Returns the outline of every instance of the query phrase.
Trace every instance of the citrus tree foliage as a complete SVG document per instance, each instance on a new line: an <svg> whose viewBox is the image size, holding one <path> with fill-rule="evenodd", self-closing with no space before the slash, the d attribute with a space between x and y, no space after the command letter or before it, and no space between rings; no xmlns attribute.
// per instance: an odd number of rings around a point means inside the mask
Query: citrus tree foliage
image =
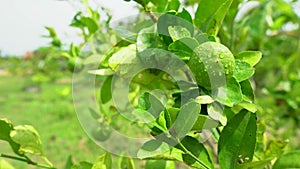
<svg viewBox="0 0 300 169"><path fill-rule="evenodd" d="M279 139L266 138L266 125L273 125L268 123L268 109L264 107L267 101L255 97L255 90L264 90L257 93L264 98L275 96L278 106L287 105L288 109L282 112L275 108L283 116L288 116L297 126L300 101L297 88L299 84L299 33L291 32L284 29L285 24L292 23L298 24L299 30L299 17L293 12L292 5L283 0L265 1L256 1L255 6L241 14L240 10L242 5L242 0L190 0L182 4L179 0L133 0L144 10L145 15L133 19L132 24L114 29L110 25L110 14L106 22L100 22L100 15L98 10L92 9L85 0L86 12L77 12L69 26L80 29L83 41L80 45L71 44L69 50L61 53L68 61L70 70L81 71L87 64L99 64L95 70L89 70L90 74L97 75L102 80L99 98L100 109L101 115L94 110L90 110L93 117L101 123L105 122L111 126L118 126L116 119L118 112L114 102L114 75L130 80L128 98L135 111L131 114L137 119L142 119L145 123L139 124L149 132L153 139L145 143L137 153L140 160L145 160L145 168L176 168L176 162L183 163L193 168L299 168L300 151L285 151L287 142ZM1 120L0 139L9 143L16 155L30 164L42 166L32 161L27 154L37 155L45 160L47 169L53 166L43 155L37 132L30 126L21 126L13 127L8 120ZM94 164L87 162L73 163L71 158L67 161L66 169L84 168L88 169L105 168L112 169L112 156L107 153L98 158ZM110 136L111 132L108 128L92 131L94 139L105 142ZM62 43L57 37L54 28L46 27L52 40L51 44L58 48L62 48ZM132 158L121 157L119 161L119 168L136 168ZM170 75L186 66L182 73L186 80L178 80ZM279 62L259 69L260 62L269 62L273 59ZM288 52L282 49L288 46L294 47L297 52ZM130 73L132 69L143 70L131 78ZM211 138L207 140L202 135L204 131L211 134ZM279 75L279 77L269 81L267 77ZM283 69L280 73L272 71L268 72L270 66L270 70ZM254 76L257 68L260 76ZM194 13L189 12L190 7L194 9ZM83 47L88 43L88 51ZM274 103L268 104L275 107ZM148 19L142 18L148 15ZM152 92L156 90L163 92Z"/></svg>

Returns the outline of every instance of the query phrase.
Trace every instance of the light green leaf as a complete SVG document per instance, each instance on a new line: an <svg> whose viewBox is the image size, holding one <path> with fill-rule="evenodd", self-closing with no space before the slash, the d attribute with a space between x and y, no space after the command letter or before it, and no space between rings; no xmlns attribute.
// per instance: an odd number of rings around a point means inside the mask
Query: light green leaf
<svg viewBox="0 0 300 169"><path fill-rule="evenodd" d="M135 165L133 159L125 157L120 157L119 161L119 165L120 169L135 169Z"/></svg>
<svg viewBox="0 0 300 169"><path fill-rule="evenodd" d="M14 142L18 143L20 146L19 152L22 153L27 153L34 154L42 156L43 154L42 149L42 145L39 134L38 133L33 127L28 125L23 125L25 126L16 126L12 132L11 130L10 136Z"/></svg>
<svg viewBox="0 0 300 169"><path fill-rule="evenodd" d="M210 104L214 102L214 99L208 95L202 95L204 96L199 96L195 99L195 103L196 102L200 104Z"/></svg>
<svg viewBox="0 0 300 169"><path fill-rule="evenodd" d="M126 47L120 48L120 50L115 53L109 58L108 63L112 70L116 70L119 65L122 64L130 64L132 59L136 57L136 45L133 44Z"/></svg>
<svg viewBox="0 0 300 169"><path fill-rule="evenodd" d="M181 26L169 26L168 29L170 35L173 41L174 41L184 38L190 38L191 36L190 32L185 28Z"/></svg>
<svg viewBox="0 0 300 169"><path fill-rule="evenodd" d="M202 161L205 165L211 169L215 168L214 167L214 166L206 148L196 139L192 137L188 136L181 141L182 145L196 157ZM195 168L203 168L203 165L202 165L189 155L187 154L183 154L182 157L184 162L190 166L194 167ZM175 147L184 151L184 149L178 145Z"/></svg>
<svg viewBox="0 0 300 169"><path fill-rule="evenodd" d="M115 74L114 73L111 69L107 68L108 69L103 68L105 69L90 70L89 69L88 73L96 75L107 76Z"/></svg>
<svg viewBox="0 0 300 169"><path fill-rule="evenodd" d="M105 154L99 157L98 158L94 164L93 163L92 169L112 169L112 159L110 153L105 153Z"/></svg>
<svg viewBox="0 0 300 169"><path fill-rule="evenodd" d="M258 51L246 51L239 53L236 57L236 59L239 59L250 64L252 67L256 65L261 59L262 57L262 53Z"/></svg>
<svg viewBox="0 0 300 169"><path fill-rule="evenodd" d="M147 160L145 165L145 169L156 169L154 168L161 169L175 169L175 165L174 161L158 160Z"/></svg>
<svg viewBox="0 0 300 169"><path fill-rule="evenodd" d="M16 169L14 167L5 160L0 158L0 169Z"/></svg>
<svg viewBox="0 0 300 169"><path fill-rule="evenodd" d="M246 62L236 59L235 65L236 64L235 70L233 74L233 75L239 83L240 82L241 82L248 79L252 76L253 76L254 72L254 70L250 64Z"/></svg>
<svg viewBox="0 0 300 169"><path fill-rule="evenodd" d="M180 5L180 1L178 0L168 0L168 5L166 11L174 10L177 11L179 9Z"/></svg>
<svg viewBox="0 0 300 169"><path fill-rule="evenodd" d="M88 162L82 161L84 162L81 162L72 166L71 169L92 169L93 164L92 164Z"/></svg>
<svg viewBox="0 0 300 169"><path fill-rule="evenodd" d="M273 167L273 169L278 169L295 168L300 168L300 160L299 162L300 156L300 151L293 151L291 152L290 152L281 156L275 163Z"/></svg>
<svg viewBox="0 0 300 169"><path fill-rule="evenodd" d="M195 14L195 25L202 31L208 33L208 35L216 36L217 35L223 21L223 20L227 13L230 7L233 0L213 0L215 1L209 0L201 0L198 4L198 6L197 10Z"/></svg>
<svg viewBox="0 0 300 169"><path fill-rule="evenodd" d="M247 163L252 161L256 143L256 132L257 128L256 121L256 114L250 112L246 110L243 110L237 114L230 120L221 133L218 144L219 163L222 168L237 168L239 163L243 162Z"/></svg>
<svg viewBox="0 0 300 169"><path fill-rule="evenodd" d="M241 102L243 103L240 103L237 105L251 112L255 113L257 110L257 106L255 104L246 102Z"/></svg>
<svg viewBox="0 0 300 169"><path fill-rule="evenodd" d="M54 28L52 27L50 27L46 26L45 29L47 29L49 33L49 37L54 38L58 37L57 36L57 34Z"/></svg>

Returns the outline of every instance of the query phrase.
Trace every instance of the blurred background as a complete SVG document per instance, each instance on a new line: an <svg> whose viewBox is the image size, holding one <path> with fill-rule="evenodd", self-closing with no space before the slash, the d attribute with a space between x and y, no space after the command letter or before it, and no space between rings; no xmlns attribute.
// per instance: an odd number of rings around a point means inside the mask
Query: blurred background
<svg viewBox="0 0 300 169"><path fill-rule="evenodd" d="M0 9L0 118L8 118L16 124L29 124L35 126L39 133L44 144L45 153L58 168L64 166L68 156L72 154L74 159L80 161L94 161L103 151L88 139L77 120L72 101L72 71L78 59L72 59L78 49L86 42L87 38L79 27L74 24L74 17L79 11L83 11L83 15L88 15L86 4L80 1L71 0L67 1L53 0L11 0L7 1L1 0ZM225 20L218 36L221 42L231 49L234 54L247 50L260 50L263 54L263 59L257 66L253 81L258 108L259 130L266 131L266 137L260 140L268 140L269 145L280 147L287 145L285 149L300 149L300 22L300 2L296 0L265 0L249 1L245 0L239 7L240 11L233 20ZM92 19L98 20L97 28L105 30L109 29L109 23L137 13L142 10L136 3L119 0L89 1L89 6L100 15ZM199 0L181 1L183 6L193 13ZM0 152L11 152L10 148L0 141ZM103 37L103 43L113 43L105 35L105 31L99 32L99 36ZM11 163L20 168L25 168L29 166L11 160ZM103 51L108 50L103 46Z"/></svg>

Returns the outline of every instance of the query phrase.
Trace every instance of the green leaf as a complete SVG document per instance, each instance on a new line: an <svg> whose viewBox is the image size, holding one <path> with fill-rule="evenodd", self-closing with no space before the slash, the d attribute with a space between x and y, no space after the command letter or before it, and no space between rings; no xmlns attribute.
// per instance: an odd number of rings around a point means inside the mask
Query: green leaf
<svg viewBox="0 0 300 169"><path fill-rule="evenodd" d="M176 134L176 137L181 138L183 137L191 130L195 123L199 114L201 109L201 105L195 102L194 100L183 105L180 109L180 110L179 114L178 114L174 124L173 125L170 130L171 133L172 131L175 136Z"/></svg>
<svg viewBox="0 0 300 169"><path fill-rule="evenodd" d="M119 27L113 30L115 30L117 34L118 35L122 38L132 42L135 42L137 38L137 34L126 29L128 28L124 27Z"/></svg>
<svg viewBox="0 0 300 169"><path fill-rule="evenodd" d="M187 38L191 37L191 35L189 31L185 28L181 26L169 26L168 29L170 35L173 41L175 41L183 38Z"/></svg>
<svg viewBox="0 0 300 169"><path fill-rule="evenodd" d="M0 158L0 169L16 169L14 167L5 160Z"/></svg>
<svg viewBox="0 0 300 169"><path fill-rule="evenodd" d="M202 104L210 104L214 102L214 99L208 95L201 95L203 96L198 96L195 100L197 103Z"/></svg>
<svg viewBox="0 0 300 169"><path fill-rule="evenodd" d="M125 157L120 157L119 161L119 165L120 169L135 169L135 165L133 159Z"/></svg>
<svg viewBox="0 0 300 169"><path fill-rule="evenodd" d="M199 3L197 10L195 14L195 25L199 28L204 32L208 33L208 35L216 36L217 35L223 21L223 20L227 13L230 7L233 0L213 0L215 1L209 0L201 0Z"/></svg>
<svg viewBox="0 0 300 169"><path fill-rule="evenodd" d="M250 64L246 62L236 59L236 65L235 70L233 75L236 79L239 82L249 79L254 74L254 70Z"/></svg>
<svg viewBox="0 0 300 169"><path fill-rule="evenodd" d="M129 46L121 48L120 49L120 50L115 53L109 58L108 63L112 70L116 70L120 64L128 64L132 63L131 60L136 57L136 45L129 45Z"/></svg>
<svg viewBox="0 0 300 169"><path fill-rule="evenodd" d="M92 169L112 169L112 159L110 153L105 153L105 154L99 157L98 158L94 164L93 163Z"/></svg>
<svg viewBox="0 0 300 169"><path fill-rule="evenodd" d="M160 39L156 31L156 29L155 25L150 27L142 29L143 30L139 31L137 38L137 51L140 52L141 52L148 48L164 48L164 45Z"/></svg>
<svg viewBox="0 0 300 169"><path fill-rule="evenodd" d="M168 0L150 0L151 4L152 2L156 8L156 11L159 12L164 12L168 3Z"/></svg>
<svg viewBox="0 0 300 169"><path fill-rule="evenodd" d="M20 145L12 140L10 136L10 134L13 129L13 125L9 120L5 119L0 119L0 140L3 140L8 142L15 153L19 155L24 155L19 152Z"/></svg>
<svg viewBox="0 0 300 169"><path fill-rule="evenodd" d="M216 100L225 105L231 107L235 104L240 103L242 100L243 99L241 87L240 85L235 78L230 78L226 83L226 88L222 87L219 89L220 93L217 97Z"/></svg>
<svg viewBox="0 0 300 169"><path fill-rule="evenodd" d="M137 154L138 158L143 158L150 157L163 154L170 150L170 148L168 144L164 142L162 142L158 140L150 140L143 144L143 145L140 150L139 150Z"/></svg>
<svg viewBox="0 0 300 169"><path fill-rule="evenodd" d="M257 106L255 104L246 102L242 102L237 105L241 107L242 107L242 108L254 113L257 111Z"/></svg>
<svg viewBox="0 0 300 169"><path fill-rule="evenodd" d="M200 114L199 113L197 120L194 125L192 129L193 130L197 130L199 131L203 129L209 129L214 128L218 126L219 126L219 122L214 120L208 116Z"/></svg>
<svg viewBox="0 0 300 169"><path fill-rule="evenodd" d="M250 64L252 67L256 65L261 59L262 57L262 53L258 51L246 51L239 53L236 57L236 59L239 59Z"/></svg>
<svg viewBox="0 0 300 169"><path fill-rule="evenodd" d="M250 112L246 110L242 110L232 118L224 128L221 133L220 138L218 144L218 153L220 166L223 168L237 168L239 163L245 162L246 163L252 161L256 143L256 133L257 129L256 120L256 114Z"/></svg>
<svg viewBox="0 0 300 169"><path fill-rule="evenodd" d="M145 165L145 169L156 169L154 168L161 169L175 169L175 165L174 161L158 160L147 160Z"/></svg>
<svg viewBox="0 0 300 169"><path fill-rule="evenodd" d="M299 162L300 156L300 151L293 151L291 152L290 152L281 156L275 163L273 167L273 169L277 169L294 168L300 168L300 160Z"/></svg>
<svg viewBox="0 0 300 169"><path fill-rule="evenodd" d="M187 56L185 55L189 56L192 55L194 50L199 44L196 39L187 37L180 39L175 41L169 45L168 50L176 52L180 52L182 54L180 55Z"/></svg>
<svg viewBox="0 0 300 169"><path fill-rule="evenodd" d="M180 5L180 1L178 0L169 0L168 3L168 5L166 11L174 10L177 11L179 9Z"/></svg>
<svg viewBox="0 0 300 169"><path fill-rule="evenodd" d="M50 27L46 26L45 29L47 29L49 33L49 37L54 38L58 37L57 36L57 34L54 28L52 27Z"/></svg>
<svg viewBox="0 0 300 169"><path fill-rule="evenodd" d="M71 169L92 169L93 166L94 165L88 162L82 161L84 162L81 162L72 166Z"/></svg>
<svg viewBox="0 0 300 169"><path fill-rule="evenodd" d="M13 128L15 129L11 131L10 136L14 142L18 143L20 145L19 152L23 154L26 153L34 154L42 156L43 154L42 149L42 145L39 134L38 133L33 127L28 125L23 125L25 126L17 126Z"/></svg>
<svg viewBox="0 0 300 169"><path fill-rule="evenodd" d="M138 103L138 107L143 110L145 110L155 117L155 119L160 116L161 112L165 109L165 107L157 97L148 92L144 92L140 97ZM151 121L153 120L148 119Z"/></svg>
<svg viewBox="0 0 300 169"><path fill-rule="evenodd" d="M64 169L71 169L74 164L73 161L72 156L70 155L67 160L65 165Z"/></svg>
<svg viewBox="0 0 300 169"><path fill-rule="evenodd" d="M107 76L115 74L114 73L111 69L107 68L108 69L101 69L93 70L89 70L88 73L96 75Z"/></svg>
<svg viewBox="0 0 300 169"><path fill-rule="evenodd" d="M181 141L182 145L203 163L211 169L215 168L214 167L214 166L206 148L196 139L192 137L188 136ZM194 167L195 168L203 168L203 165L202 165L188 154L183 154L182 157L184 162L190 166ZM184 148L178 145L176 147L184 151L185 152Z"/></svg>
<svg viewBox="0 0 300 169"><path fill-rule="evenodd" d="M254 93L250 80L246 79L248 80L245 80L241 82L240 83L242 92L244 96L244 100L251 102L255 101L254 100Z"/></svg>
<svg viewBox="0 0 300 169"><path fill-rule="evenodd" d="M104 104L108 102L110 99L111 101L112 95L112 82L113 76L108 76L110 77L107 77L105 81L104 81L102 86L101 89L100 94L101 98L101 102Z"/></svg>

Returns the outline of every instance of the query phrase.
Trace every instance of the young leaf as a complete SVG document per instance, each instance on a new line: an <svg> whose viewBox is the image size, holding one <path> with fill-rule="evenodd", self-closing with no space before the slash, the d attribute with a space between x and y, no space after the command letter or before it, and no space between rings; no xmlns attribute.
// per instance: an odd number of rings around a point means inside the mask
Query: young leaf
<svg viewBox="0 0 300 169"><path fill-rule="evenodd" d="M100 93L101 97L101 101L103 104L107 103L110 99L111 101L112 95L112 80L113 76L108 76L110 77L107 77L102 86L101 89Z"/></svg>
<svg viewBox="0 0 300 169"><path fill-rule="evenodd" d="M250 64L246 62L236 59L235 65L236 64L235 70L233 75L238 82L240 82L248 79L254 74L254 70Z"/></svg>
<svg viewBox="0 0 300 169"><path fill-rule="evenodd" d="M258 51L246 51L239 53L236 57L236 59L239 59L250 64L252 67L256 65L261 59L262 57L262 53Z"/></svg>
<svg viewBox="0 0 300 169"><path fill-rule="evenodd" d="M300 168L300 160L299 162L300 156L300 151L293 151L291 152L290 152L281 156L275 163L273 167L273 169L277 169L290 168Z"/></svg>
<svg viewBox="0 0 300 169"><path fill-rule="evenodd" d="M105 153L105 154L99 157L94 164L93 163L92 169L112 169L112 159L110 153Z"/></svg>
<svg viewBox="0 0 300 169"><path fill-rule="evenodd" d="M195 14L195 25L199 28L204 32L208 33L208 35L216 36L217 35L222 23L225 16L228 11L233 0L213 0L215 1L209 0L201 0L199 3L197 10Z"/></svg>
<svg viewBox="0 0 300 169"><path fill-rule="evenodd" d="M232 118L224 128L221 133L218 145L219 163L222 168L237 168L239 163L244 162L251 162L253 157L254 152L256 143L256 132L257 128L256 121L256 114L250 112L246 110L242 110Z"/></svg>
<svg viewBox="0 0 300 169"><path fill-rule="evenodd" d="M184 151L182 152L185 152L185 149L192 153L195 157L196 157L210 169L213 169L214 167L214 166L206 148L196 139L192 137L188 136L181 141L182 145L186 148L184 148L178 145L175 147ZM189 154L186 153L182 155L183 161L190 166L191 166L195 168L203 168L203 165L201 164Z"/></svg>

